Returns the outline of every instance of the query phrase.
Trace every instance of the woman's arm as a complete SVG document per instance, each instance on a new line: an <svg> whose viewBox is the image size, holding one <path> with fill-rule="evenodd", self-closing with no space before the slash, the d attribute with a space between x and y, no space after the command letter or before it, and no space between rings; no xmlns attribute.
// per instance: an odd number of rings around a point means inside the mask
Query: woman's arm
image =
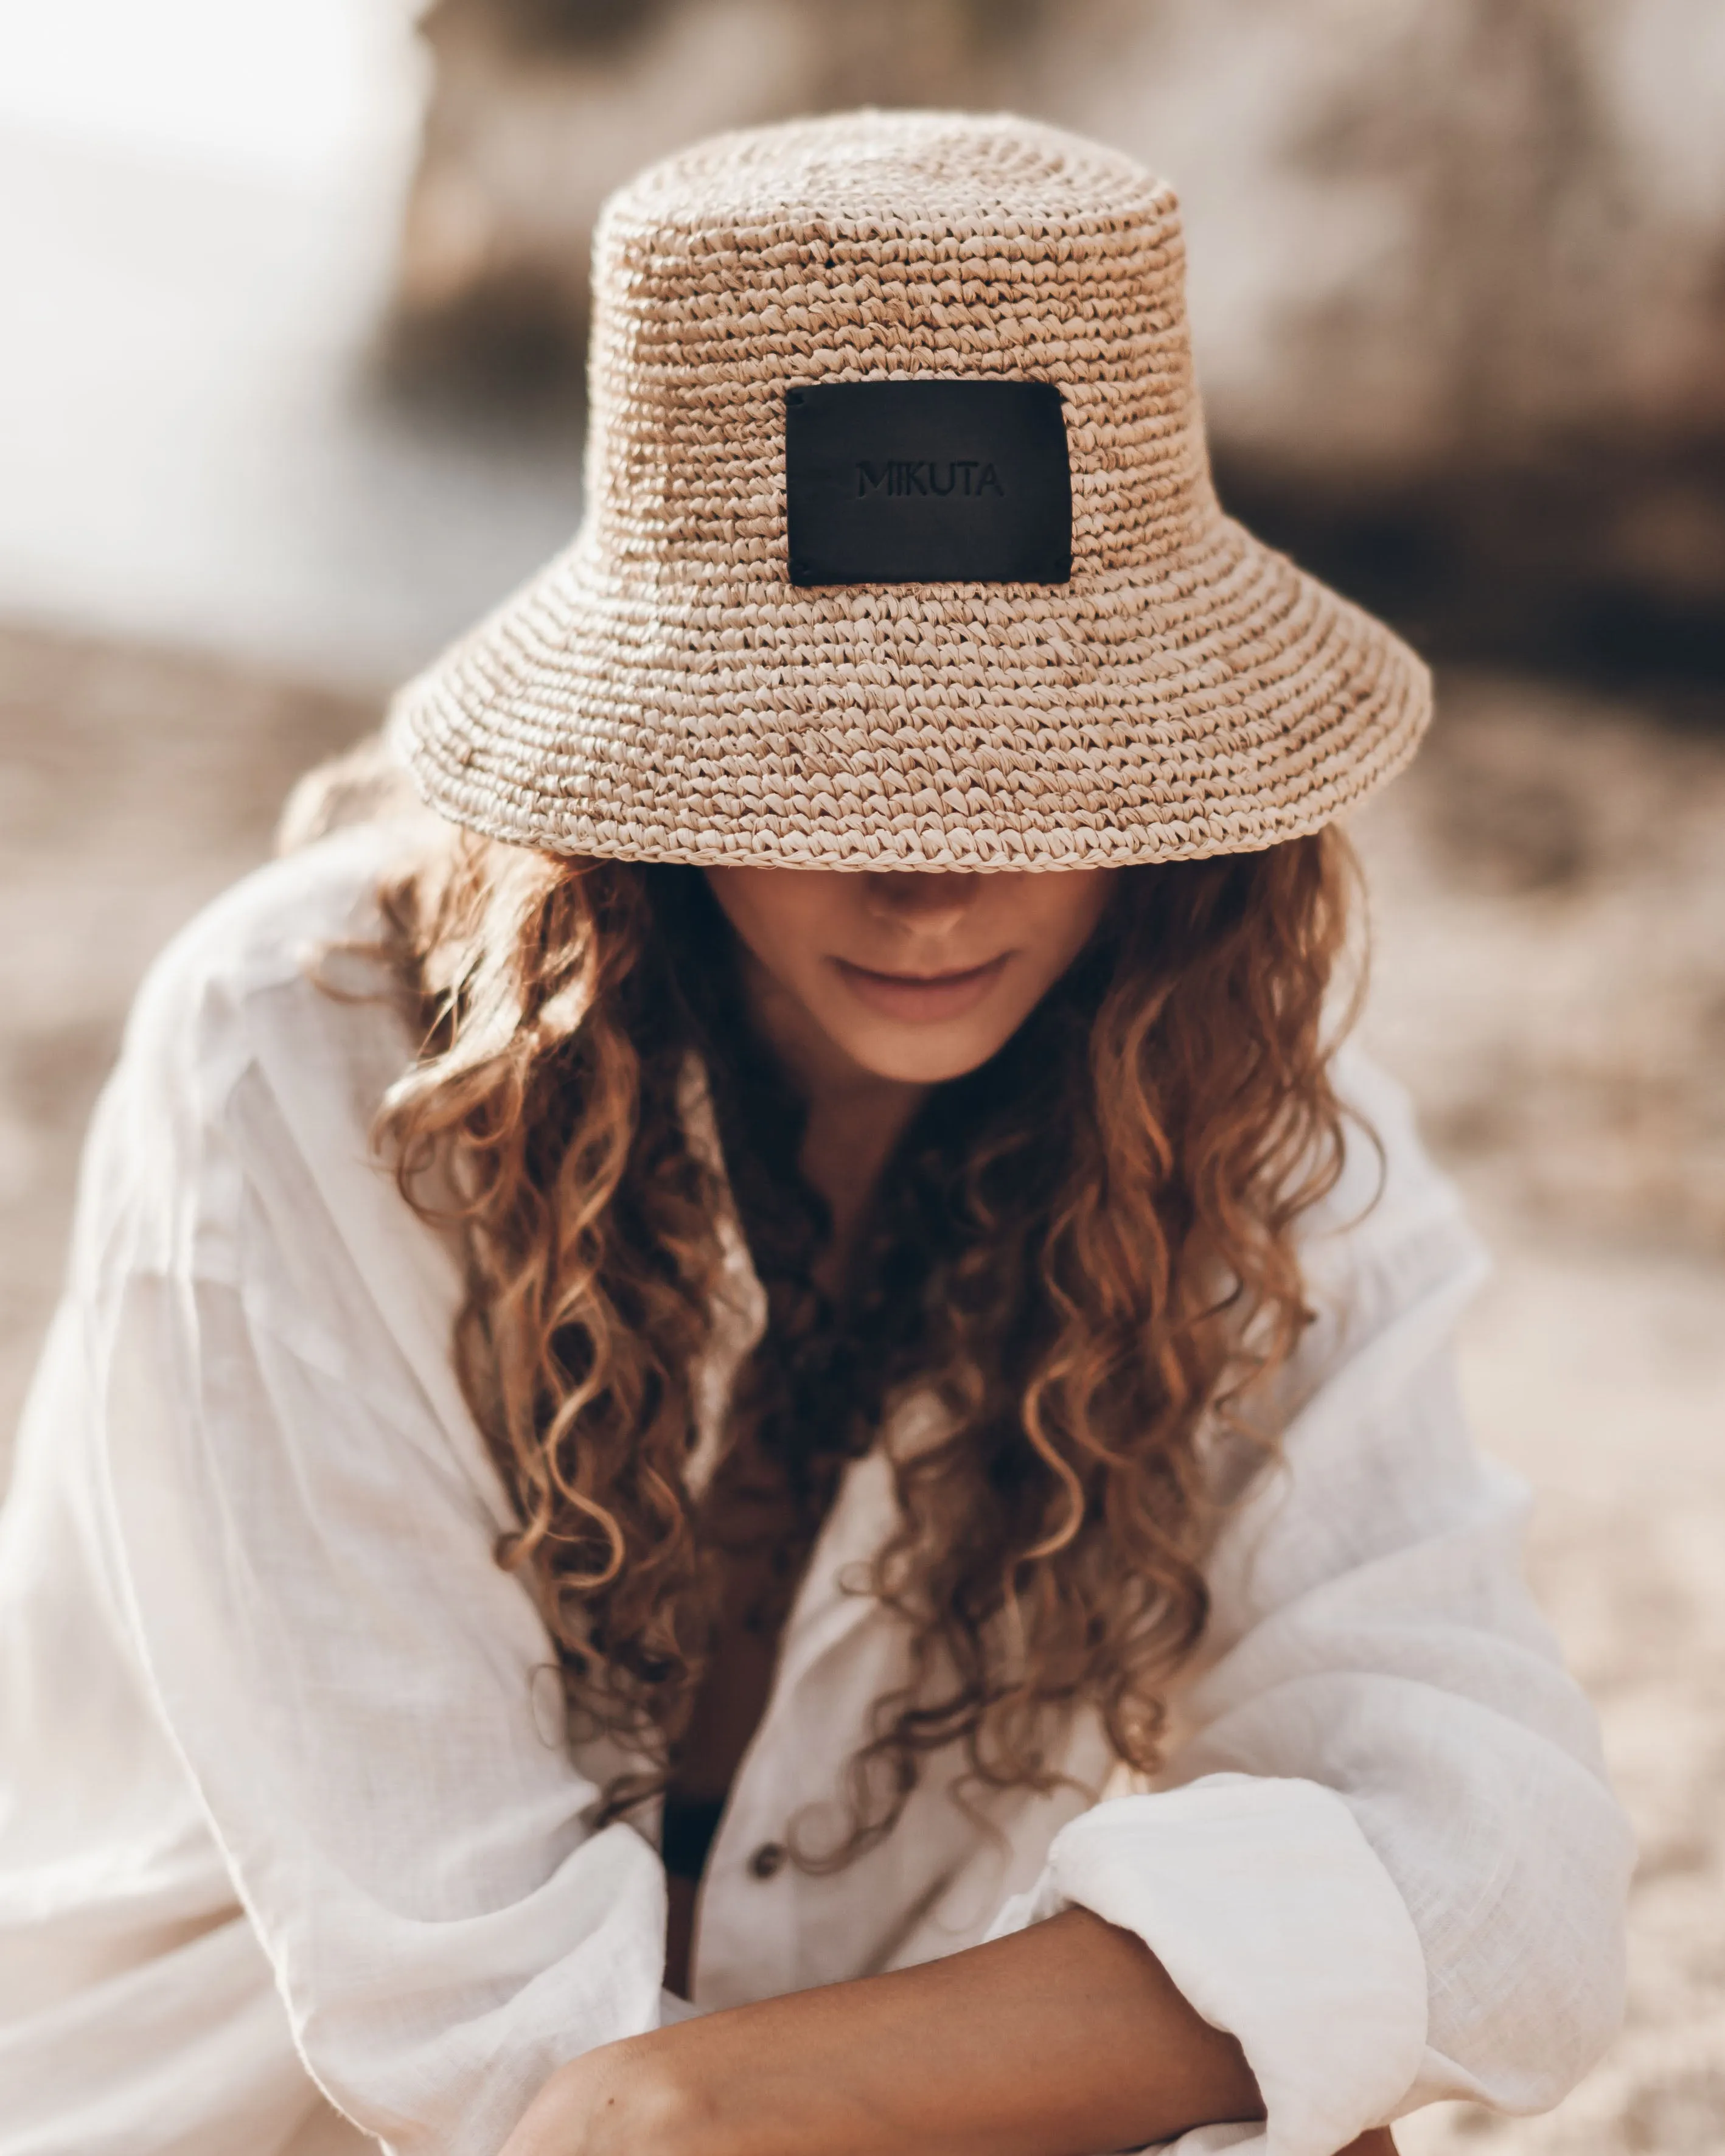
<svg viewBox="0 0 1725 2156"><path fill-rule="evenodd" d="M1262 2117L1258 2090L1235 2041L1203 2021L1137 1938L1076 1909L1021 1933L907 1971L818 1989L706 2016L589 2052L554 2074L506 2147L504 2156L1084 2156L1089 2151L1142 2147L1199 2124ZM1387 2134L1356 2143L1357 2156L1394 2155Z"/></svg>
<svg viewBox="0 0 1725 2156"><path fill-rule="evenodd" d="M1253 2155L1327 2156L1370 2125L1447 2097L1527 2112L1555 2104L1604 2047L1620 2016L1624 1899L1633 1849L1604 1779L1594 1720L1527 1594L1518 1560L1523 1494L1471 1448L1448 1348L1454 1322L1481 1269L1450 1193L1424 1163L1404 1104L1384 1082L1356 1070L1348 1089L1384 1142L1384 1200L1361 1221L1376 1167L1363 1157L1312 1232L1305 1266L1315 1322L1285 1386L1281 1469L1261 1480L1232 1515L1206 1568L1212 1604L1202 1666L1178 1700L1182 1740L1161 1788L1094 1806L1060 1830L1038 1889L1007 1917L1079 1906L1137 1936L1204 2017L1239 2038L1270 2117Z"/></svg>
<svg viewBox="0 0 1725 2156"><path fill-rule="evenodd" d="M105 1609L119 1613L149 1719L169 1730L275 1973L308 2067L341 2110L399 2156L493 2156L559 2060L653 2025L660 2016L665 1921L663 1869L643 1836L622 1823L588 1833L596 1788L547 1733L545 1675L555 1659L531 1594L492 1554L509 1512L456 1381L449 1351L460 1278L439 1238L410 1216L367 1150L371 1101L413 1053L388 1004L331 998L305 980L302 950L371 935L377 864L362 834L274 868L220 902L155 968L92 1133L70 1287L39 1394L76 1517L105 1564Z"/></svg>

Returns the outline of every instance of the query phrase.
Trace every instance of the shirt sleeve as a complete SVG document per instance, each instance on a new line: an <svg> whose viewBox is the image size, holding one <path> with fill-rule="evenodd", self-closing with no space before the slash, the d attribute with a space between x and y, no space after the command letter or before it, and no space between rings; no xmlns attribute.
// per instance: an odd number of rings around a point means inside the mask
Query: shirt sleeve
<svg viewBox="0 0 1725 2156"><path fill-rule="evenodd" d="M1204 1661L1177 1707L1184 1738L1157 1789L1097 1804L1057 1835L1039 1887L1002 1912L1001 1932L1076 1903L1142 1937L1200 2015L1240 2039L1266 2104L1266 2124L1187 2137L1190 2156L1224 2145L1259 2156L1331 2156L1364 2130L1437 2097L1463 2097L1518 2113L1548 2108L1566 2092L1616 2031L1623 2005L1623 1910L1633 1851L1625 1820L1607 1787L1593 1717L1522 1585L1519 1553L1527 1493L1471 1446L1455 1381L1449 1336L1484 1265L1445 1185L1420 1158L1403 1101L1383 1080L1354 1070L1385 1152L1384 1188L1373 1211L1314 1240L1307 1271L1321 1315L1302 1359L1306 1391L1286 1426L1281 1459L1235 1512L1209 1568L1214 1604Z"/></svg>
<svg viewBox="0 0 1725 2156"><path fill-rule="evenodd" d="M552 1645L527 1590L492 1560L505 1507L449 1368L449 1327L459 1286L453 1260L365 1155L370 1107L406 1043L387 1014L321 995L290 967L278 981L226 981L196 947L173 955L143 997L87 1159L71 1295L95 1400L89 1436L116 1612L269 1955L305 2063L341 2111L403 2156L492 2156L552 2068L582 2050L655 2026L660 2015L665 1896L657 1855L630 1825L593 1826L597 1789L570 1760Z"/></svg>

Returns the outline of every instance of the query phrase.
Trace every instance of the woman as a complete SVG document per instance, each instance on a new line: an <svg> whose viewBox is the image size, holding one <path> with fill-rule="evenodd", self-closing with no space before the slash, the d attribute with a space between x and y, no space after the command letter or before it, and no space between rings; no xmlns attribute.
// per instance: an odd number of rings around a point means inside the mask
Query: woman
<svg viewBox="0 0 1725 2156"><path fill-rule="evenodd" d="M1626 1844L1589 1722L1518 1581L1519 1493L1468 1449L1445 1345L1480 1262L1394 1091L1332 1040L1349 886L1333 816L1408 757L1427 714L1425 674L1396 640L1220 517L1190 383L1173 197L1124 159L1024 122L871 115L719 140L650 172L610 207L598 247L588 520L572 551L402 698L390 737L431 814L380 802L213 908L146 986L90 1145L71 1279L33 1399L5 1528L0 2155L388 2148L450 2154L1067 2155L1163 2141L1326 2156L1440 2095L1531 2109L1554 2102L1607 2040L1618 2012Z"/></svg>

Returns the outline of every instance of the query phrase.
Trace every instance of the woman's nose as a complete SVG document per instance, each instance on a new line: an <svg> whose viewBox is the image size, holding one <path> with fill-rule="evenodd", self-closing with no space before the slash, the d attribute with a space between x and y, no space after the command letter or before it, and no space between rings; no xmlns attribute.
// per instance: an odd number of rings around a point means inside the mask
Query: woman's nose
<svg viewBox="0 0 1725 2156"><path fill-rule="evenodd" d="M979 878L969 871L870 871L864 875L865 909L875 917L919 933L937 936L947 934L957 926L977 899Z"/></svg>

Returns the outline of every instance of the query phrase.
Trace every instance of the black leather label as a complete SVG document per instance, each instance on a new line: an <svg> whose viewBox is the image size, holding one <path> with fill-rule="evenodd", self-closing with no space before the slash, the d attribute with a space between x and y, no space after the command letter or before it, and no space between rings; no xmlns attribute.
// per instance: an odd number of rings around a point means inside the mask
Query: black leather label
<svg viewBox="0 0 1725 2156"><path fill-rule="evenodd" d="M922 380L829 384L786 392L786 466L789 581L797 587L870 583L1068 582L1071 559L1071 500L1069 453L1060 394L1053 382L982 380Z"/></svg>

